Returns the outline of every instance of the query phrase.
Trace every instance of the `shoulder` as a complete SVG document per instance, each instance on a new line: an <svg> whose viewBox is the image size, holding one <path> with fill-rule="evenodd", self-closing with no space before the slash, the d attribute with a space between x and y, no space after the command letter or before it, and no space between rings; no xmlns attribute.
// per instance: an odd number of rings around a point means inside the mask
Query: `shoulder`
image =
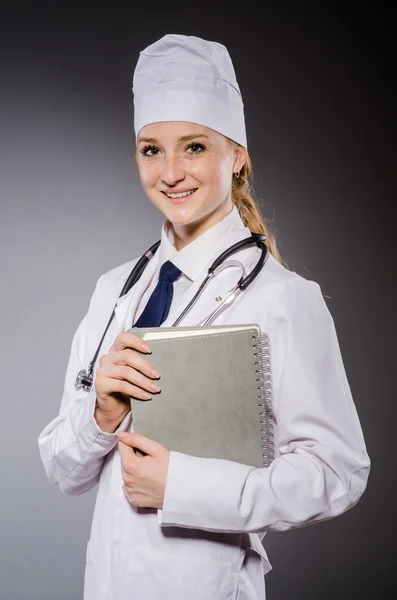
<svg viewBox="0 0 397 600"><path fill-rule="evenodd" d="M96 286L102 289L115 288L119 288L119 292L120 292L126 280L140 258L136 258L117 266L102 274L99 279Z"/></svg>
<svg viewBox="0 0 397 600"><path fill-rule="evenodd" d="M315 281L308 279L297 273L288 269L277 261L272 255L269 255L265 267L258 278L262 287L264 293L270 293L273 300L273 305L276 310L284 308L290 312L304 314L312 313L312 317L320 311L324 313L329 313L322 292L320 285Z"/></svg>
<svg viewBox="0 0 397 600"><path fill-rule="evenodd" d="M315 290L320 290L320 287L318 283L312 280L306 278L294 271L290 270L278 261L269 253L265 266L262 270L260 277L262 285L271 285L276 287L281 292L290 289Z"/></svg>
<svg viewBox="0 0 397 600"><path fill-rule="evenodd" d="M90 308L92 309L97 305L106 305L104 306L115 304L126 281L129 275L135 266L139 259L138 257L133 260L126 262L111 269L101 275L97 281L90 302Z"/></svg>

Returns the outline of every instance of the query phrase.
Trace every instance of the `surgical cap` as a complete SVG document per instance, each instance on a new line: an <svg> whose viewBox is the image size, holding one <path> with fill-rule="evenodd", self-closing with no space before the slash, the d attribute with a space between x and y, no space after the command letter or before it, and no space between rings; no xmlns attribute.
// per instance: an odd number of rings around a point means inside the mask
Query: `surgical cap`
<svg viewBox="0 0 397 600"><path fill-rule="evenodd" d="M167 34L140 52L133 79L134 107L134 124L136 139L142 127L151 123L169 121L184 121L196 123L210 128L228 137L246 148L247 144L243 104L241 95L230 56L225 46L217 42L207 41L198 37L173 34Z"/></svg>

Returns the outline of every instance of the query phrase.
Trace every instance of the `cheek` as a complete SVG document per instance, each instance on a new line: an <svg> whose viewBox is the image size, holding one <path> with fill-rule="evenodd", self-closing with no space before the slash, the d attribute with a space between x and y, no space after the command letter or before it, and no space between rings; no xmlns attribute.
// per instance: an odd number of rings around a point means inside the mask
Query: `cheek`
<svg viewBox="0 0 397 600"><path fill-rule="evenodd" d="M138 163L138 170L140 179L142 186L146 189L152 187L156 184L157 178L156 174L156 170L153 165L146 165L148 164L140 165Z"/></svg>
<svg viewBox="0 0 397 600"><path fill-rule="evenodd" d="M213 160L206 166L206 183L215 189L222 193L230 187L231 181L231 166L230 161L224 160Z"/></svg>

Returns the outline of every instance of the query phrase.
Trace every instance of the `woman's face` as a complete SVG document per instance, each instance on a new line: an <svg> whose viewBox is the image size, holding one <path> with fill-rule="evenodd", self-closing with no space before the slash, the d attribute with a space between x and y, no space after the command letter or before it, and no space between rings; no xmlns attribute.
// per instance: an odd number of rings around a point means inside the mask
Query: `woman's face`
<svg viewBox="0 0 397 600"><path fill-rule="evenodd" d="M232 209L231 189L233 172L239 171L245 160L244 149L231 143L226 137L209 128L194 123L174 121L149 124L140 130L137 142L136 160L142 185L148 197L173 225L176 234L183 236L184 230L191 232L199 228L201 233L224 218Z"/></svg>

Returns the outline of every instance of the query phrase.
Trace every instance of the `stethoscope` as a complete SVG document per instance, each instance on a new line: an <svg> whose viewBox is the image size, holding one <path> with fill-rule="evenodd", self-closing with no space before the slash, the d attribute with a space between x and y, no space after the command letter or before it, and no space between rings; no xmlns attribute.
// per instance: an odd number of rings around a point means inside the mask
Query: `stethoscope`
<svg viewBox="0 0 397 600"><path fill-rule="evenodd" d="M209 326L216 318L223 309L231 305L237 296L253 282L261 270L267 258L268 252L267 246L263 243L266 239L266 235L251 233L251 236L236 243L221 254L210 267L207 275L192 299L171 327L178 326L198 300L208 282L226 268L238 266L242 268L242 274L236 285L217 308L200 325ZM89 364L88 370L83 369L79 371L75 383L76 390L83 389L87 391L92 390L94 367L106 335L115 315L116 305L110 317L92 360ZM148 249L146 253L139 259L127 279L120 293L119 298L125 295L138 281L148 263L154 255L160 244L159 240ZM225 262L232 254L255 243L261 249L261 254L257 263L250 273L245 277L243 265L237 261L231 261Z"/></svg>

